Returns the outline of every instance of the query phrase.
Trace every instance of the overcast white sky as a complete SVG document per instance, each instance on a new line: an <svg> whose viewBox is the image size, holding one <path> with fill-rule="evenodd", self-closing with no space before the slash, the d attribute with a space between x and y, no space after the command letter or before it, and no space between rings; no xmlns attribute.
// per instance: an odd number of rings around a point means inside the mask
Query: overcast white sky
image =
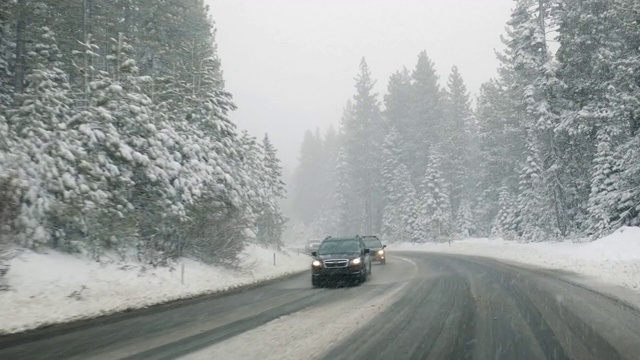
<svg viewBox="0 0 640 360"><path fill-rule="evenodd" d="M412 69L420 51L425 50L434 62L443 86L452 66L457 65L471 93L475 96L481 84L495 75L497 65L494 50L502 48L501 37L514 0L208 0L217 29L217 41L227 88L233 95L238 108L230 117L238 126L261 138L266 131L272 138L288 171L295 165L304 131L318 127L323 131L331 124L338 125L345 102L354 94L354 79L361 56L365 57L377 82L377 90L382 101L389 75L405 66Z"/></svg>

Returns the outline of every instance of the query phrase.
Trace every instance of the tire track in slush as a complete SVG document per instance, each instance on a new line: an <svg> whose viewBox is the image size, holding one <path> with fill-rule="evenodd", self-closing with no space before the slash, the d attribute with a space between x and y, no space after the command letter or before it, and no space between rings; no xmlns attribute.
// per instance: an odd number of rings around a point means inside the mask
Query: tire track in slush
<svg viewBox="0 0 640 360"><path fill-rule="evenodd" d="M636 359L640 349L640 342L628 342L629 334L620 339L612 338L615 334L601 332L628 318L635 318L636 322L624 321L632 334L640 334L640 314L636 309L618 306L618 301L604 299L602 294L584 292L557 279L551 279L547 273L538 275L535 269L524 269L490 260L451 255L414 253L406 256L413 258L419 265L420 278L412 280L406 294L366 327L351 335L326 353L323 358L328 359L521 359ZM604 304L611 310L609 318L606 311L595 314L590 312L578 313L572 307L580 305L583 309L585 304ZM616 344L622 344L626 353L622 354ZM554 288L544 282L554 282ZM565 298L564 302L555 299Z"/></svg>

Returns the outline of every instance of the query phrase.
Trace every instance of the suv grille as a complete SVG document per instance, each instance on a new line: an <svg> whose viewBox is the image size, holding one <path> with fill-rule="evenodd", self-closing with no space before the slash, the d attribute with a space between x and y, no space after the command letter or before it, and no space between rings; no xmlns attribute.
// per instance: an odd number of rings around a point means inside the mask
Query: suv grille
<svg viewBox="0 0 640 360"><path fill-rule="evenodd" d="M340 268L347 267L349 261L347 260L325 260L324 262L324 266L327 268Z"/></svg>

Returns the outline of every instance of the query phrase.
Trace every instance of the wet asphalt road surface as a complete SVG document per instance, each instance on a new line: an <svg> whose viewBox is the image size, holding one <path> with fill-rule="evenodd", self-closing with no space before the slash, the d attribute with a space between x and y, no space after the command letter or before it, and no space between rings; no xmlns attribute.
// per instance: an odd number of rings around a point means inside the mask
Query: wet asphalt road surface
<svg viewBox="0 0 640 360"><path fill-rule="evenodd" d="M282 317L307 309L350 299L375 297L398 288L403 289L385 310L371 317L370 321L351 334L338 334L333 346L326 349L323 359L640 359L640 309L623 301L570 281L571 274L515 266L483 258L414 252L393 254L386 265L374 265L372 279L358 287L312 289L309 272L239 293L203 299L180 306L131 313L75 326L62 326L15 335L0 337L0 359L174 359L211 346Z"/></svg>
<svg viewBox="0 0 640 360"><path fill-rule="evenodd" d="M482 258L413 253L405 255L418 264L419 273L403 297L367 326L327 353L325 359L605 359L640 359L640 311L623 302L566 281L552 271L526 269Z"/></svg>

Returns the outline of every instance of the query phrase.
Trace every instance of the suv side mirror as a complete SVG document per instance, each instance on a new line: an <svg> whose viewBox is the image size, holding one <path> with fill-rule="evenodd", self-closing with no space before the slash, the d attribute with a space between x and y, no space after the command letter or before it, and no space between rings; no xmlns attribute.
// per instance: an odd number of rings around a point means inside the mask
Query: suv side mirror
<svg viewBox="0 0 640 360"><path fill-rule="evenodd" d="M371 253L370 252L370 249L364 249L364 253L367 254Z"/></svg>
<svg viewBox="0 0 640 360"><path fill-rule="evenodd" d="M383 249L387 247L386 243L384 246L383 244Z"/></svg>
<svg viewBox="0 0 640 360"><path fill-rule="evenodd" d="M312 251L311 254L311 255L315 257L316 255L317 257L317 252L316 251Z"/></svg>

